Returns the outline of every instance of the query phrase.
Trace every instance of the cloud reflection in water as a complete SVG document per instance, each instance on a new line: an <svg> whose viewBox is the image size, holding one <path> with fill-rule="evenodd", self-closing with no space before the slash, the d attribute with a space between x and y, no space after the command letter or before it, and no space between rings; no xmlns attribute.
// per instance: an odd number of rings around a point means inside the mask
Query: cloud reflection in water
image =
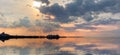
<svg viewBox="0 0 120 55"><path fill-rule="evenodd" d="M62 38L64 39L55 40L39 39L28 39L8 40L7 42L3 43L1 41L0 46L1 46L0 49L0 55L106 55L104 54L109 55L120 55L120 49L119 51L120 47L119 49L120 45L120 43L117 42L120 41L118 38L113 40L113 39L108 38L110 39L93 38L64 38L66 39Z"/></svg>

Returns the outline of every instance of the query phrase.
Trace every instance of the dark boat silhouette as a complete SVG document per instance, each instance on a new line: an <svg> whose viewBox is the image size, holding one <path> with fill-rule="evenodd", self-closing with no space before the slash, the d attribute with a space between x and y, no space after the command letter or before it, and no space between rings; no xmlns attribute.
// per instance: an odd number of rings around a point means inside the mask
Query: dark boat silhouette
<svg viewBox="0 0 120 55"><path fill-rule="evenodd" d="M47 35L47 37L46 35L47 39L59 39L61 37L58 35Z"/></svg>
<svg viewBox="0 0 120 55"><path fill-rule="evenodd" d="M63 38L63 37L58 36L60 35L53 35L41 36L29 36L17 35L10 35L3 32L3 33L0 34L0 40L3 42L10 39L18 39L31 38L46 38L51 40L52 39L56 39Z"/></svg>

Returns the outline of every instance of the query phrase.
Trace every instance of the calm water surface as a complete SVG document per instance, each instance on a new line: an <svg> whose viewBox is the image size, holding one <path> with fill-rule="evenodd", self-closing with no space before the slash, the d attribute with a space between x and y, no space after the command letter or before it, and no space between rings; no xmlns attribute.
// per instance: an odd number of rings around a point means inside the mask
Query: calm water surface
<svg viewBox="0 0 120 55"><path fill-rule="evenodd" d="M109 38L105 37L107 38L62 38L58 40L54 40L40 39L15 39L7 40L7 41L3 43L4 42L0 42L0 55L120 55L120 38Z"/></svg>

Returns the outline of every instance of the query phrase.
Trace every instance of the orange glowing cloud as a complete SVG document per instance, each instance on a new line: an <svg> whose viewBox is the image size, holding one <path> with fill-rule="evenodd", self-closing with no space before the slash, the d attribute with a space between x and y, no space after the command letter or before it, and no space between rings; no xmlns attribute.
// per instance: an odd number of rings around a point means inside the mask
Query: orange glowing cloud
<svg viewBox="0 0 120 55"><path fill-rule="evenodd" d="M110 31L120 29L118 27L114 25L115 26L111 25L102 25L94 26L95 25L91 26L97 28L96 31Z"/></svg>
<svg viewBox="0 0 120 55"><path fill-rule="evenodd" d="M67 24L60 24L62 28L63 27L75 27L75 24L73 23L69 23Z"/></svg>

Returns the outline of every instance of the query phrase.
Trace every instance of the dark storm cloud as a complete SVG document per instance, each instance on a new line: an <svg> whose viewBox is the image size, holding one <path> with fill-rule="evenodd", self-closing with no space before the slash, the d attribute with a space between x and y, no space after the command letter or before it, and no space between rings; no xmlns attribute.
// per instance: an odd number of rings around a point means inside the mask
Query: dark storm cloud
<svg viewBox="0 0 120 55"><path fill-rule="evenodd" d="M115 6L118 5L120 1L118 0L101 0L96 3L95 0L75 0L75 2L68 4L66 6L67 11L71 12L68 14L72 14L70 15L73 16L71 15L76 16L84 15L85 13L94 12L102 12L100 11L107 12L113 12L111 11L115 9L111 9ZM107 7L108 8L112 8L108 10L112 10L110 11L108 11ZM118 8L120 7L115 7ZM118 10L120 11L119 8Z"/></svg>
<svg viewBox="0 0 120 55"><path fill-rule="evenodd" d="M62 51L59 53L54 54L57 55L77 55L72 53L71 53L67 51Z"/></svg>
<svg viewBox="0 0 120 55"><path fill-rule="evenodd" d="M69 19L69 16L64 7L59 5L59 3L58 5L57 3L49 7L44 7L40 8L40 12L45 13L43 14L47 14L54 15L56 17L55 21L64 22L66 22L73 21Z"/></svg>
<svg viewBox="0 0 120 55"><path fill-rule="evenodd" d="M119 24L120 23L120 19L117 19L109 18L107 19L102 19L91 22L84 23L80 24L75 24L76 27L65 27L64 29L69 31L73 31L77 29L92 30L96 30L100 28L98 28L93 26L93 25L97 26L98 25L112 25Z"/></svg>
<svg viewBox="0 0 120 55"><path fill-rule="evenodd" d="M103 0L96 2L94 1L96 0L76 0L73 2L65 5L65 7L61 6L58 4L54 4L50 6L45 6L39 9L41 13L42 11L43 14L47 14L54 15L56 17L55 21L64 22L64 23L69 22L75 20L73 19L74 20L69 19L70 16L74 16L81 17L82 16L84 20L89 21L93 20L94 18L93 19L90 15L92 14L86 15L87 13L98 12L98 13L103 12L107 12L116 13L120 12L120 8L119 10L120 6L120 1L118 0Z"/></svg>
<svg viewBox="0 0 120 55"><path fill-rule="evenodd" d="M116 24L120 22L120 19L117 19L110 18L106 19L103 19L92 22L90 23L93 25L101 25L99 24L103 25Z"/></svg>
<svg viewBox="0 0 120 55"><path fill-rule="evenodd" d="M81 17L85 19L83 20L90 21L94 19L94 17L92 17L91 13L87 13L85 14Z"/></svg>
<svg viewBox="0 0 120 55"><path fill-rule="evenodd" d="M1 25L0 23L0 27L6 28L10 28L23 27L21 26L26 27L30 27L31 25L31 24L30 20L26 17L22 19L21 19L18 21L16 21L9 23L5 20L2 20Z"/></svg>
<svg viewBox="0 0 120 55"><path fill-rule="evenodd" d="M13 27L23 27L21 26L25 27L29 27L32 26L30 21L28 17L24 17L24 18L19 20L18 22L16 21L13 23Z"/></svg>
<svg viewBox="0 0 120 55"><path fill-rule="evenodd" d="M60 26L59 24L55 23L51 22L53 23L45 21L41 20L43 21L40 20L32 21L32 23L29 17L25 17L21 19L20 19L17 21L12 22L8 23L7 21L1 19L2 23L1 21L0 26L2 28L14 28L25 27L31 30L29 30L29 31L33 30L31 31L37 31L41 29L42 28L42 31L45 32L50 32L54 31L59 30ZM30 27L39 27L40 29L37 29L37 30Z"/></svg>
<svg viewBox="0 0 120 55"><path fill-rule="evenodd" d="M59 24L55 23L53 23L45 21L38 20L34 21L33 25L27 17L23 19L22 20L21 18L19 22L15 22L13 23L14 27L27 27L27 28L35 26L42 28L42 31L45 32L51 32L57 30L59 30L60 26ZM32 30L34 30L33 28Z"/></svg>

